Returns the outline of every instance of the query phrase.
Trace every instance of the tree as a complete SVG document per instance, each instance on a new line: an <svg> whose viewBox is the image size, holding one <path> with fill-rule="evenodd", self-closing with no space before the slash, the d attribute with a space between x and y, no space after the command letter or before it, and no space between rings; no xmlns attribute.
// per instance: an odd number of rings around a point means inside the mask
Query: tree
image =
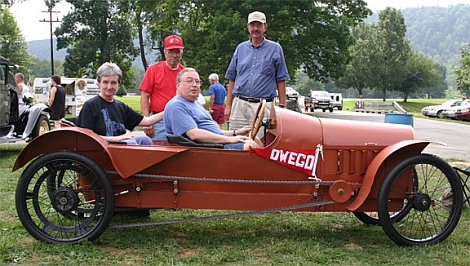
<svg viewBox="0 0 470 266"><path fill-rule="evenodd" d="M368 58L369 62L367 64L371 73L366 83L370 89L371 88L382 91L383 101L386 101L386 92L396 90L401 87L405 73L405 65L410 49L409 41L405 40L406 26L404 22L404 18L400 11L389 7L379 13L379 22L377 26L377 31L371 37L370 42L367 48L369 54Z"/></svg>
<svg viewBox="0 0 470 266"><path fill-rule="evenodd" d="M27 43L22 35L20 30L14 17L10 12L8 8L0 10L0 55L8 59L12 64L16 64L20 66L19 72L28 73L28 69L26 66L29 64L30 56L27 50Z"/></svg>
<svg viewBox="0 0 470 266"><path fill-rule="evenodd" d="M155 41L161 42L163 38L171 33L180 33L184 40L186 49L183 59L185 64L195 67L200 72L201 76L206 76L213 72L224 74L236 47L240 42L248 40L249 36L246 27L248 13L258 9L266 14L268 23L267 38L280 43L283 47L287 66L293 78L297 70L302 68L310 77L319 80L326 80L330 77L338 77L342 75L350 58L348 48L354 41L349 29L371 13L366 7L366 3L361 0L332 0L310 1L280 0L267 1L257 0L236 1L230 0L200 0L196 1L184 0L150 1L137 1L145 13L144 17L145 24L150 25L149 32ZM162 48L162 44L158 43L157 47Z"/></svg>
<svg viewBox="0 0 470 266"><path fill-rule="evenodd" d="M443 78L437 71L435 65L437 64L423 54L418 52L412 51L407 59L405 68L406 72L403 81L402 85L399 87L399 91L403 92L403 96L404 102L407 102L408 97L410 93L418 91L427 87L438 86L436 85L440 84Z"/></svg>
<svg viewBox="0 0 470 266"><path fill-rule="evenodd" d="M445 98L446 94L446 92L448 89L448 84L446 80L447 78L447 69L445 65L441 64L435 64L434 66L434 70L440 78L440 80L438 84L434 86L429 87L425 87L421 92L423 94L419 94L416 96L420 97L433 98Z"/></svg>
<svg viewBox="0 0 470 266"><path fill-rule="evenodd" d="M469 48L468 49L463 47L461 48L460 65L459 67L453 66L453 70L456 75L457 86L458 90L462 91L462 93L465 93L467 97L470 97L470 47L470 43L468 44Z"/></svg>
<svg viewBox="0 0 470 266"><path fill-rule="evenodd" d="M345 88L352 88L358 91L359 96L363 95L363 91L366 87L366 81L370 78L369 53L371 39L374 31L378 31L376 25L370 25L363 22L353 28L353 36L357 39L354 45L350 47L350 51L352 58L350 62L346 67L345 74L335 82L337 86Z"/></svg>
<svg viewBox="0 0 470 266"><path fill-rule="evenodd" d="M66 56L64 64L64 74L72 77L93 76L99 66L106 62L113 62L120 66L123 73L122 86L130 88L135 86L132 82L134 76L134 72L131 68L133 59L137 56L138 52L133 43L133 38L135 34L135 30L132 26L135 18L132 12L134 9L134 1L128 0L112 0L108 1L94 0L65 0L74 6L74 10L63 17L62 24L55 32L58 49L67 48L68 55Z"/></svg>

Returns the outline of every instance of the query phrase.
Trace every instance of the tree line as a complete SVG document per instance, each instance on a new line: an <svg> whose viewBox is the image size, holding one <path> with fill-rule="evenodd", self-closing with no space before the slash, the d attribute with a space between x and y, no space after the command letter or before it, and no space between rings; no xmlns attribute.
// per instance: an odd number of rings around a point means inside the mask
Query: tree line
<svg viewBox="0 0 470 266"><path fill-rule="evenodd" d="M360 95L365 88L381 91L384 101L389 91L401 91L405 100L412 92L429 97L442 97L445 89L445 67L436 63L423 54L413 50L405 37L406 27L401 11L389 8L379 13L379 23L364 23L364 19L371 14L365 2L360 0L332 0L310 1L280 0L164 0L120 0L100 1L66 0L74 9L63 18L61 26L55 31L58 49L67 48L67 55L63 64L63 74L67 76L93 76L98 66L107 60L119 64L124 74L124 87L133 88L138 84L133 83L135 73L131 65L136 56L140 57L144 70L150 63L147 59L148 54L157 53L157 60L163 60L163 38L172 34L182 35L185 43L183 64L197 68L202 77L216 71L223 77L236 46L250 37L246 29L247 14L258 9L267 15L268 27L267 38L280 43L283 48L292 83L300 76L323 82L332 82L339 87L356 89ZM47 6L51 8L61 0L44 0ZM4 8L0 22L9 24L13 22L4 22L7 12ZM5 44L1 43L0 51L4 54ZM22 63L25 59L17 57L15 62ZM137 47L132 42L136 38L140 41Z"/></svg>

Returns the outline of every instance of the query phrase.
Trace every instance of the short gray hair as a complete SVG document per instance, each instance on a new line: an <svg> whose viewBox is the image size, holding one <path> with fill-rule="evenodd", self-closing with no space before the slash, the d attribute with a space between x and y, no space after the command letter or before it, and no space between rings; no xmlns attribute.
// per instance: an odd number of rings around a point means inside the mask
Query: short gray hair
<svg viewBox="0 0 470 266"><path fill-rule="evenodd" d="M176 82L178 83L182 81L182 76L185 74L183 73L190 72L195 72L197 73L196 69L188 67L186 68L185 68L179 72L176 78Z"/></svg>
<svg viewBox="0 0 470 266"><path fill-rule="evenodd" d="M219 80L219 78L218 74L214 73L213 73L211 74L210 74L208 78L210 79L208 80L212 80L217 81Z"/></svg>
<svg viewBox="0 0 470 266"><path fill-rule="evenodd" d="M96 75L97 81L100 82L102 77L114 76L118 76L118 82L121 83L122 77L122 72L120 68L115 63L105 62L98 68Z"/></svg>

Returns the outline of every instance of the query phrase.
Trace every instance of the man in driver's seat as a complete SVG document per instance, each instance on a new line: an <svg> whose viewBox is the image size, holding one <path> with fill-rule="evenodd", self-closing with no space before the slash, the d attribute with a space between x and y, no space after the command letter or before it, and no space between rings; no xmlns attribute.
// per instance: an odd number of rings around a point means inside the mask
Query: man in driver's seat
<svg viewBox="0 0 470 266"><path fill-rule="evenodd" d="M192 68L185 68L177 75L176 82L177 91L175 97L168 102L164 110L164 121L167 133L185 136L193 141L201 143L223 144L224 149L230 149L245 150L262 147L262 142L258 139L253 140L246 135L251 131L251 126L246 126L240 129L231 131L221 130L218 124L212 118L208 111L203 108L197 101L200 92L201 80L196 70Z"/></svg>

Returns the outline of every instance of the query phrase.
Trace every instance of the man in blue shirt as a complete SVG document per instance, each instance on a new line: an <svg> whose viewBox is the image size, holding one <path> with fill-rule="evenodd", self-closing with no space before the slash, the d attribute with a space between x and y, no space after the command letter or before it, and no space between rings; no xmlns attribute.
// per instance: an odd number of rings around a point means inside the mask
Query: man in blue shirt
<svg viewBox="0 0 470 266"><path fill-rule="evenodd" d="M214 120L219 124L220 128L222 128L222 126L225 122L224 111L225 110L224 106L226 94L226 88L219 83L219 77L217 73L213 73L209 75L209 80L210 84L209 91L210 97L209 112Z"/></svg>
<svg viewBox="0 0 470 266"><path fill-rule="evenodd" d="M286 99L286 81L289 77L282 48L278 43L265 39L264 34L267 29L266 16L262 13L257 11L249 14L247 28L251 36L250 40L241 43L237 46L225 76L229 80L226 107L225 108L225 118L230 120L229 129L231 130L239 128L243 125L251 123L258 106L262 99L266 99L266 105L265 116L269 118L269 112L276 96L276 87L278 91L280 107L284 107Z"/></svg>
<svg viewBox="0 0 470 266"><path fill-rule="evenodd" d="M192 68L185 68L177 75L176 82L176 96L168 102L164 110L164 121L167 133L173 134L182 135L196 142L205 143L216 143L224 144L224 149L230 149L247 150L253 148L257 148L263 146L259 139L256 139L256 142L246 136L252 128L248 125L237 130L229 131L225 131L221 130L217 123L213 120L208 111L203 108L197 101L198 96L200 91L201 81L196 70Z"/></svg>

